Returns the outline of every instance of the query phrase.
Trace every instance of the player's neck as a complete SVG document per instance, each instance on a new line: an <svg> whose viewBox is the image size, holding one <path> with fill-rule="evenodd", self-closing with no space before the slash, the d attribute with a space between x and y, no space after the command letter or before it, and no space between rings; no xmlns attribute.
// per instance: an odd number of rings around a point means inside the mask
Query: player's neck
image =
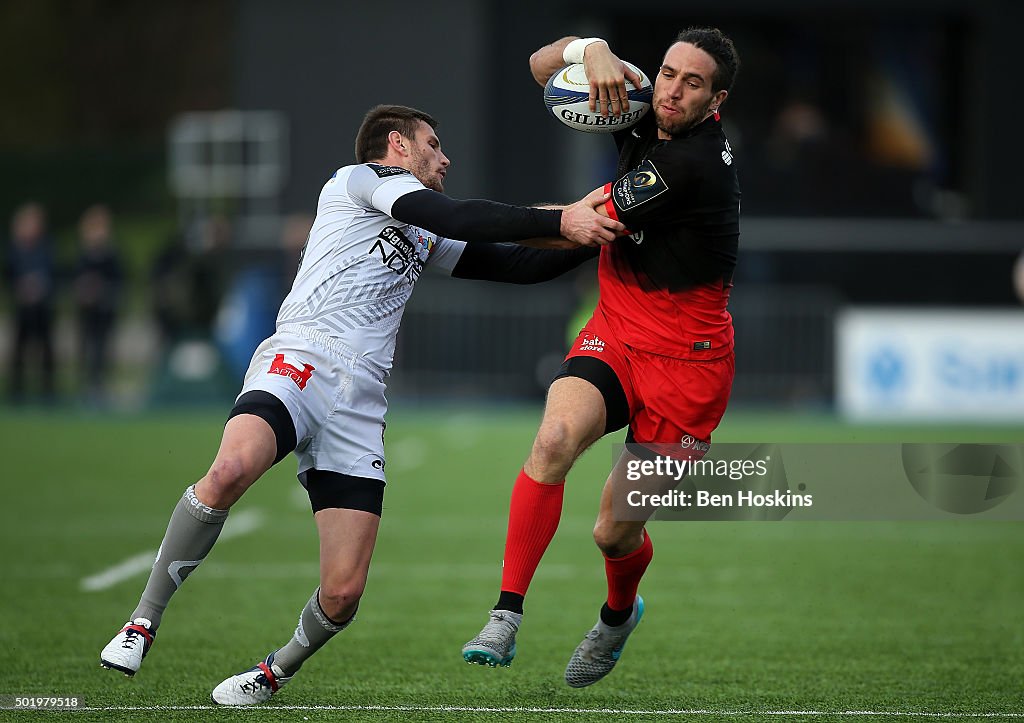
<svg viewBox="0 0 1024 723"><path fill-rule="evenodd" d="M410 171L412 170L409 166L408 159L394 153L389 152L386 156L380 159L375 159L368 162L384 166L403 168Z"/></svg>

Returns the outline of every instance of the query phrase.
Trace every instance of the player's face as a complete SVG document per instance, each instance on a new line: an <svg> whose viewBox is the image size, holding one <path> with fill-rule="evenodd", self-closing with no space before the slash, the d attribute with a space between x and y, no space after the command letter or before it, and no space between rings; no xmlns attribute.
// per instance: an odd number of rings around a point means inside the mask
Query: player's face
<svg viewBox="0 0 1024 723"><path fill-rule="evenodd" d="M410 170L426 187L439 192L443 192L443 184L450 161L441 150L440 141L429 124L421 121L414 138L410 145L410 156L411 166Z"/></svg>
<svg viewBox="0 0 1024 723"><path fill-rule="evenodd" d="M712 92L712 78L717 66L713 58L706 52L689 43L679 42L669 48L654 84L653 103L659 134L663 139L680 134L703 120L724 101L727 91Z"/></svg>

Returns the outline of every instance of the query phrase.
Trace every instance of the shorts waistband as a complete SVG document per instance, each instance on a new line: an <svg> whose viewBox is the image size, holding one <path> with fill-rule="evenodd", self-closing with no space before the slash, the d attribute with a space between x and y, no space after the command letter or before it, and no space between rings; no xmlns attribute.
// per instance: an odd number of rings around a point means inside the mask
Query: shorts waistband
<svg viewBox="0 0 1024 723"><path fill-rule="evenodd" d="M285 324L278 326L277 331L281 333L289 334L300 337L318 346L324 351L351 364L360 364L374 370L376 366L367 361L353 350L338 339L320 330L296 324Z"/></svg>

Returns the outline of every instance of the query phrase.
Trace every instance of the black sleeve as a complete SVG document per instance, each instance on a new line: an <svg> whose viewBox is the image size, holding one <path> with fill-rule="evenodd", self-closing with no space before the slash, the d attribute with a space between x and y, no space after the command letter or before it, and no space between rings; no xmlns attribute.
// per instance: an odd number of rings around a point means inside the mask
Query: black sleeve
<svg viewBox="0 0 1024 723"><path fill-rule="evenodd" d="M538 283L552 279L573 269L599 254L599 248L585 247L570 250L550 249L539 249L511 244L487 245L468 243L452 272L452 277L521 284Z"/></svg>
<svg viewBox="0 0 1024 723"><path fill-rule="evenodd" d="M508 205L487 200L456 200L428 188L401 196L393 203L391 215L395 220L416 225L444 237L470 242L508 242L535 238L560 236L561 211Z"/></svg>

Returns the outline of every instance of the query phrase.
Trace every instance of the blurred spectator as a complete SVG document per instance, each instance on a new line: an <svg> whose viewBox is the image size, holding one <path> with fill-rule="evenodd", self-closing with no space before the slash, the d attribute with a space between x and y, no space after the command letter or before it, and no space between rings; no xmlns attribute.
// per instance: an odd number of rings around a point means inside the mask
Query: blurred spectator
<svg viewBox="0 0 1024 723"><path fill-rule="evenodd" d="M26 397L26 381L24 375L28 355L34 351L39 361L29 365L39 371L41 392L44 401L53 401L54 392L53 304L55 292L55 271L50 240L47 234L45 209L38 203L27 203L17 209L12 217L10 242L7 251L5 274L11 290L15 325L9 391L12 402L19 403Z"/></svg>
<svg viewBox="0 0 1024 723"><path fill-rule="evenodd" d="M110 342L120 304L124 277L122 263L112 235L112 222L110 210L104 204L88 208L81 218L79 226L79 251L74 280L74 296L77 309L82 389L87 398L94 402L102 401L107 376L111 366Z"/></svg>
<svg viewBox="0 0 1024 723"><path fill-rule="evenodd" d="M188 250L182 234L175 234L170 237L154 259L150 272L149 285L154 315L162 348L165 352L183 333L189 300L188 263Z"/></svg>
<svg viewBox="0 0 1024 723"><path fill-rule="evenodd" d="M208 338L219 309L229 278L228 254L231 237L231 225L223 216L214 216L197 224L193 244L185 234L174 234L157 255L151 268L150 281L154 312L162 343L165 349L184 338L191 337Z"/></svg>
<svg viewBox="0 0 1024 723"><path fill-rule="evenodd" d="M205 220L199 227L198 250L190 259L191 294L189 321L194 332L204 337L209 336L214 324L227 288L233 274L233 269L230 265L230 250L232 235L232 227L230 222L225 216L215 215Z"/></svg>

